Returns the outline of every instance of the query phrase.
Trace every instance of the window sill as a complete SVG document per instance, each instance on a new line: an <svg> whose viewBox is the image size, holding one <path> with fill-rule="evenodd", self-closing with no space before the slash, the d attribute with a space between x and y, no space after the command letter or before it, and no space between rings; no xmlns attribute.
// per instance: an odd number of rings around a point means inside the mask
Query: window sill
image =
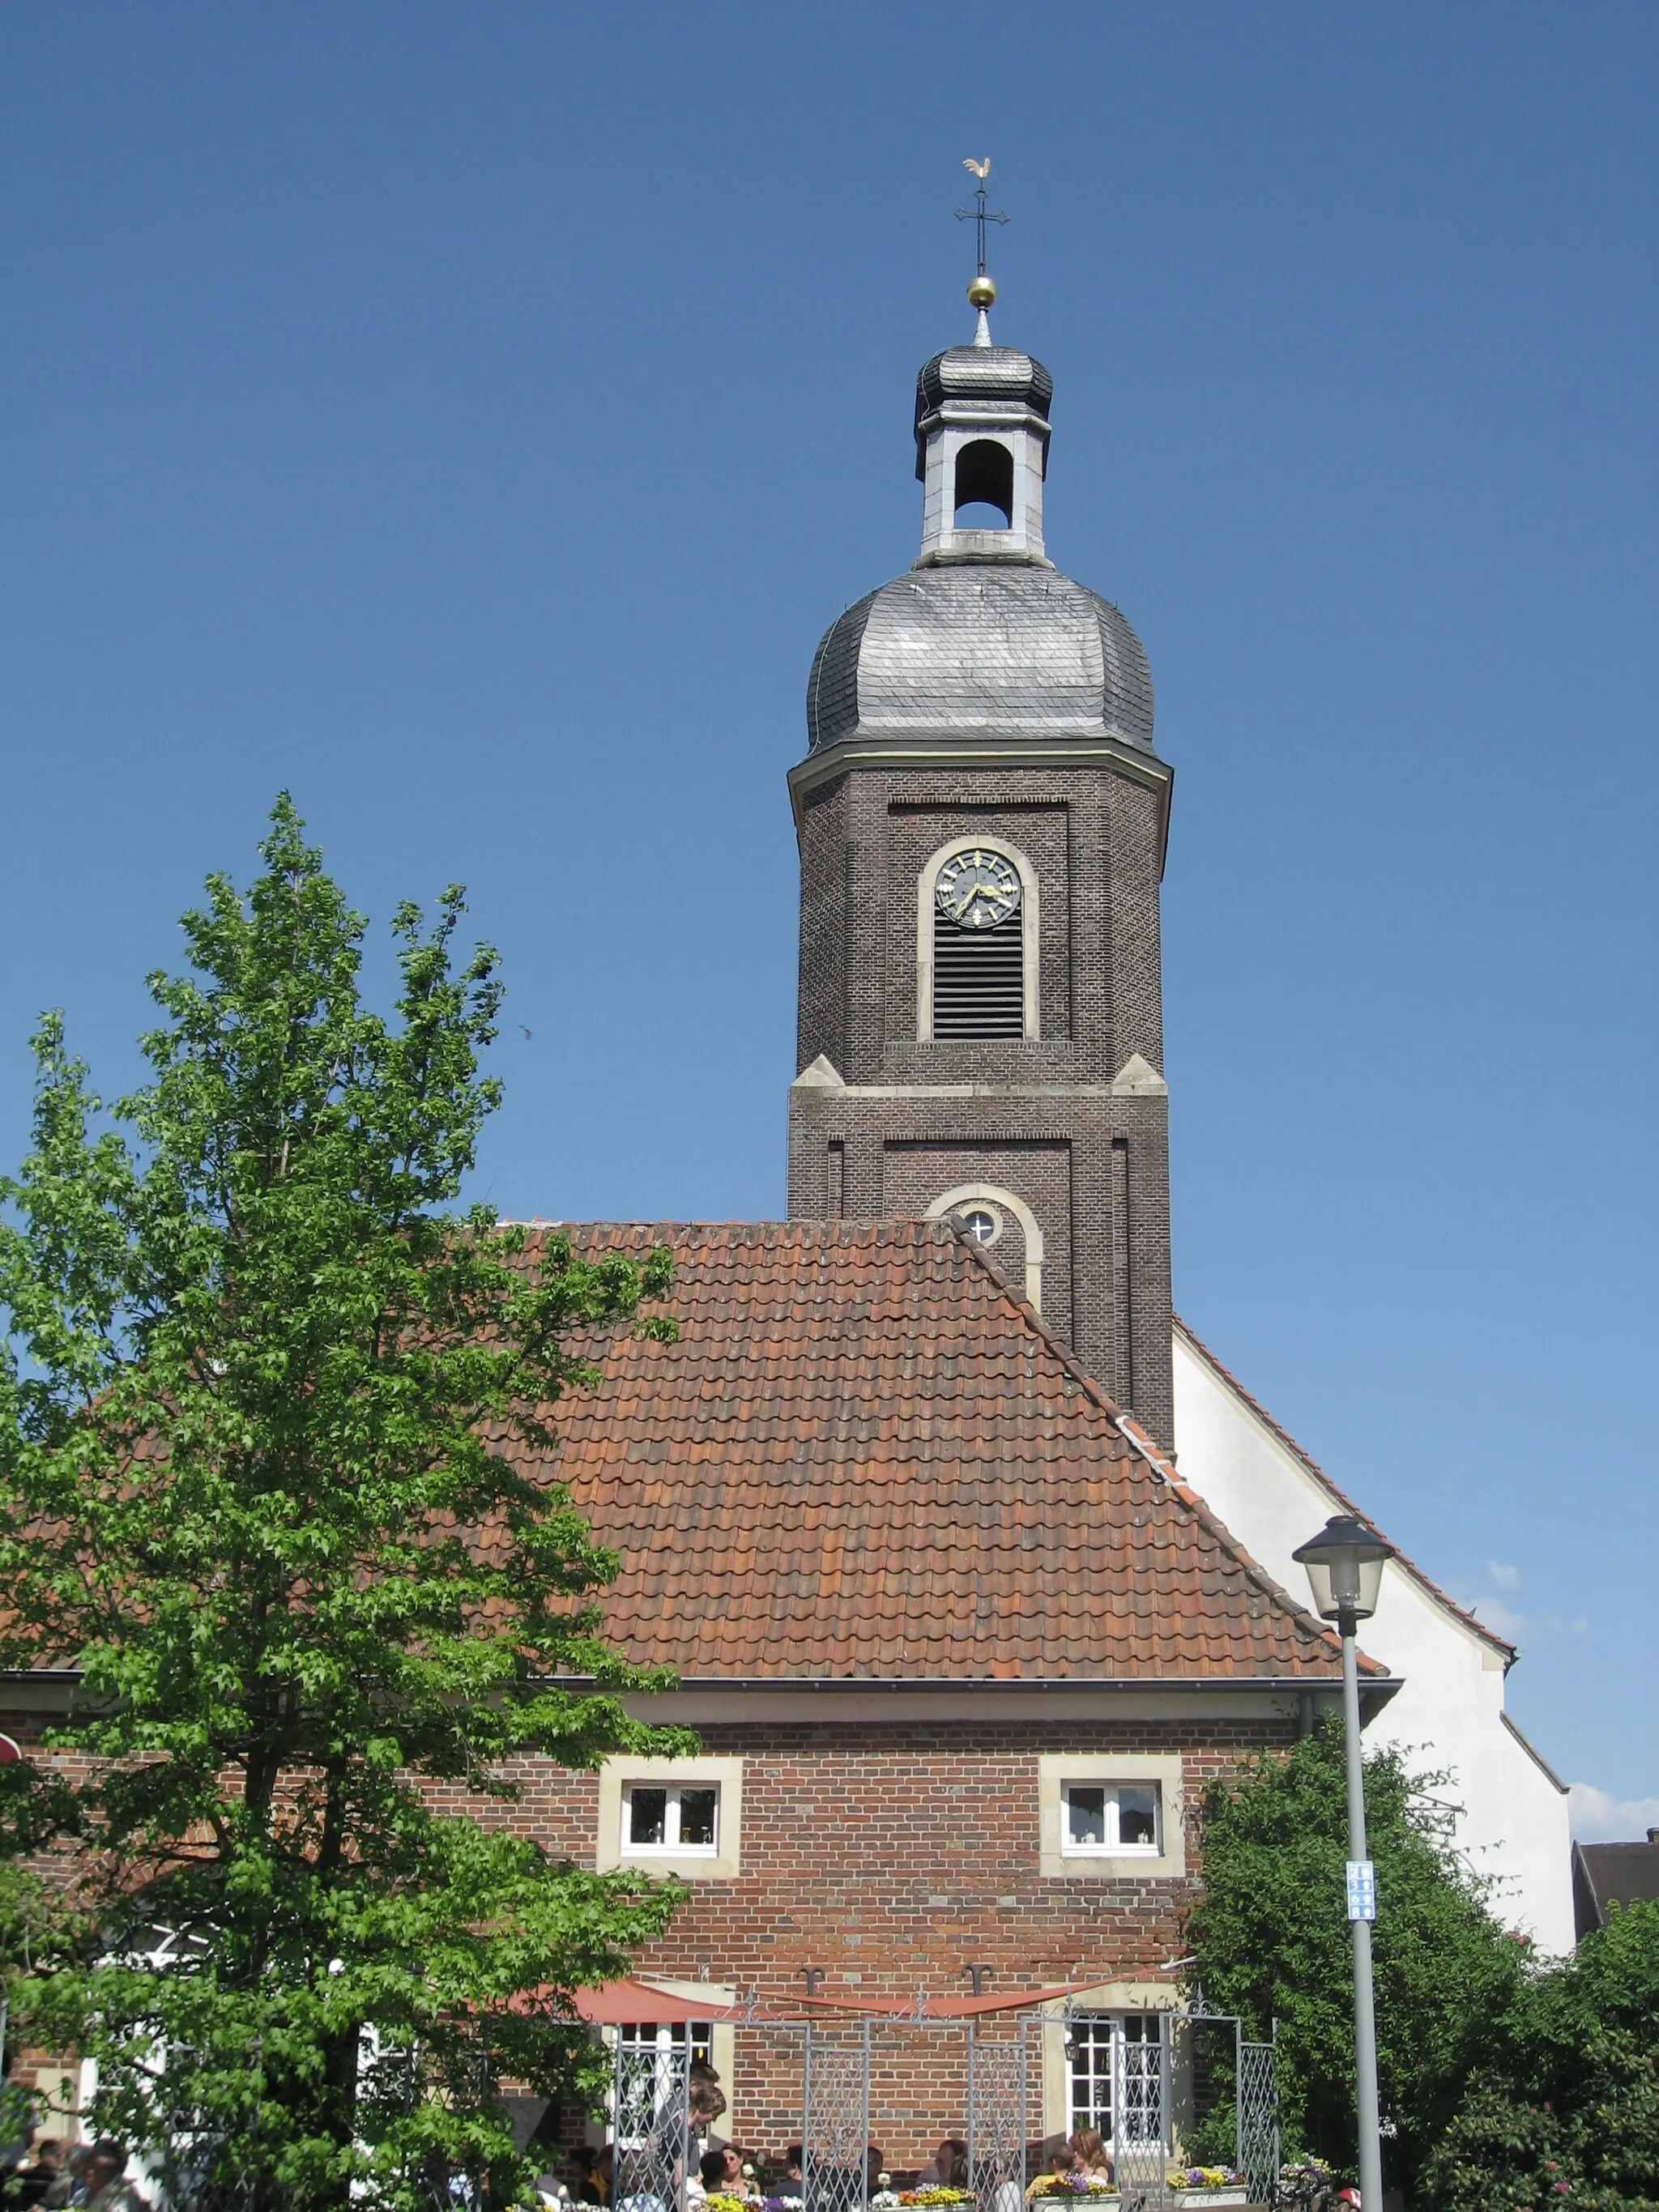
<svg viewBox="0 0 1659 2212"><path fill-rule="evenodd" d="M600 1871L625 1871L654 1878L676 1878L688 1881L736 1879L740 1870L738 1862L723 1855L637 1852L625 1846Z"/></svg>

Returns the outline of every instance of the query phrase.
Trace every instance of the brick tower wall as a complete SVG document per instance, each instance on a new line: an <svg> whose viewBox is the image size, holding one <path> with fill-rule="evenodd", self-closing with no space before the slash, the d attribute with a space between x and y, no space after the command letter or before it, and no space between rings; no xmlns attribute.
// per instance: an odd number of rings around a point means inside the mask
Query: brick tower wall
<svg viewBox="0 0 1659 2212"><path fill-rule="evenodd" d="M802 805L799 1066L827 1056L848 1089L791 1091L788 1212L796 1218L920 1214L946 1191L978 1182L1010 1190L1031 1209L1043 1239L1042 1316L1117 1400L1166 1441L1171 1433L1167 1100L1160 1090L1115 1091L1113 1080L1133 1054L1160 1071L1163 1054L1158 903L1164 792L1158 781L1113 768L856 769L807 793ZM1039 882L1039 1038L996 1041L918 1041L917 882L929 857L954 837L977 834L1009 842L1034 865ZM1012 1221L987 1256L1023 1292L1026 1255L1023 1231Z"/></svg>

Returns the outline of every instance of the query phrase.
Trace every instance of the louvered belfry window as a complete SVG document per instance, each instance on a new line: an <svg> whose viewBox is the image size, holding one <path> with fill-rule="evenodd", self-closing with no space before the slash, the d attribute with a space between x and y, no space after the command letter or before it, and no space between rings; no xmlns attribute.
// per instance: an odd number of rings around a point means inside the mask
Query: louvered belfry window
<svg viewBox="0 0 1659 2212"><path fill-rule="evenodd" d="M1021 1038L1024 1029L1024 923L1018 910L991 927L973 928L939 915L934 920L933 1034L939 1039Z"/></svg>
<svg viewBox="0 0 1659 2212"><path fill-rule="evenodd" d="M1024 1034L1026 920L1021 875L1012 855L994 844L965 842L941 857L932 879L933 981L932 1036L937 1039L1021 1038Z"/></svg>

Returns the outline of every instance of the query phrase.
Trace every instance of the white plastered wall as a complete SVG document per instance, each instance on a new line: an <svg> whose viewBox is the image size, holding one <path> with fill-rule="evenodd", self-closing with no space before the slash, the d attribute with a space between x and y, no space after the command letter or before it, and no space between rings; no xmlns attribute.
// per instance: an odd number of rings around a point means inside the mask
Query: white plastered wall
<svg viewBox="0 0 1659 2212"><path fill-rule="evenodd" d="M1497 1879L1494 1910L1552 1955L1570 1953L1574 1942L1568 1799L1563 1788L1504 1718L1503 1656L1411 1573L1391 1561L1385 1573L1377 1615L1362 1629L1361 1647L1403 1680L1403 1686L1366 1729L1367 1742L1400 1744L1418 1768L1451 1769L1455 1778L1443 1794L1464 1808L1455 1838L1477 1873ZM1305 1575L1291 1556L1343 1504L1177 1328L1174 1336L1174 1417L1179 1470L1260 1565L1303 1603L1308 1601Z"/></svg>

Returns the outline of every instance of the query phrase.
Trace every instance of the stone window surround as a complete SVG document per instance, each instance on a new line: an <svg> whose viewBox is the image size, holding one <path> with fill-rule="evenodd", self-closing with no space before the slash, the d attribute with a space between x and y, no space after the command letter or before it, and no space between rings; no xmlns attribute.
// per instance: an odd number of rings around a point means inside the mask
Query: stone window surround
<svg viewBox="0 0 1659 2212"><path fill-rule="evenodd" d="M735 2027L714 2016L732 2009L738 2002L739 1992L736 1985L694 1981L650 1973L637 1977L649 1987L658 1988L669 1996L706 2004L712 2021L711 2059L729 2105L722 2124L732 2126L738 2097L735 2082ZM586 2143L593 2150L603 2147L610 2139L609 2122L604 2118L587 2120L584 2132ZM618 2029L606 2025L599 2031L607 2050L614 2052Z"/></svg>
<svg viewBox="0 0 1659 2212"><path fill-rule="evenodd" d="M1071 2083L1064 2001L1046 2002L1042 2008L1041 2039L1044 2134L1069 2135L1071 2129ZM1180 2007L1180 1990L1172 1978L1158 1980L1121 1980L1073 1991L1069 2002L1075 2009L1113 2013L1173 2011ZM1173 2118L1178 2126L1190 2124L1190 2081L1184 2068L1171 2082Z"/></svg>
<svg viewBox="0 0 1659 2212"><path fill-rule="evenodd" d="M935 896L939 872L948 861L963 853L977 849L994 853L1012 865L1020 878L1024 1000L1022 1032L1026 1042L1041 1039L1040 897L1037 872L1028 857L1007 840L998 836L970 835L954 838L934 852L925 863L918 878L916 1036L919 1042L933 1042Z"/></svg>
<svg viewBox="0 0 1659 2212"><path fill-rule="evenodd" d="M1181 1753L1085 1753L1040 1754L1037 1761L1040 1835L1040 1874L1043 1878L1093 1881L1177 1878L1186 1875L1183 1766ZM1119 1855L1097 1852L1073 1853L1063 1850L1062 1784L1073 1784L1103 1785L1149 1783L1158 1786L1162 1850L1155 1855L1139 1850Z"/></svg>
<svg viewBox="0 0 1659 2212"><path fill-rule="evenodd" d="M606 1759L599 1770L599 1819L595 1866L601 1874L623 1868L658 1875L677 1875L689 1881L732 1881L740 1875L743 1759L740 1756L701 1756L680 1759L618 1755ZM635 1852L627 1848L623 1834L623 1790L629 1785L661 1784L714 1785L719 1791L716 1851L692 1850L682 1854L655 1850Z"/></svg>
<svg viewBox="0 0 1659 2212"><path fill-rule="evenodd" d="M1030 1208L1013 1193L1001 1187L976 1182L949 1190L929 1204L925 1218L935 1219L976 1204L1011 1214L1019 1224L1024 1239L1024 1298L1040 1315L1044 1251L1042 1233Z"/></svg>

